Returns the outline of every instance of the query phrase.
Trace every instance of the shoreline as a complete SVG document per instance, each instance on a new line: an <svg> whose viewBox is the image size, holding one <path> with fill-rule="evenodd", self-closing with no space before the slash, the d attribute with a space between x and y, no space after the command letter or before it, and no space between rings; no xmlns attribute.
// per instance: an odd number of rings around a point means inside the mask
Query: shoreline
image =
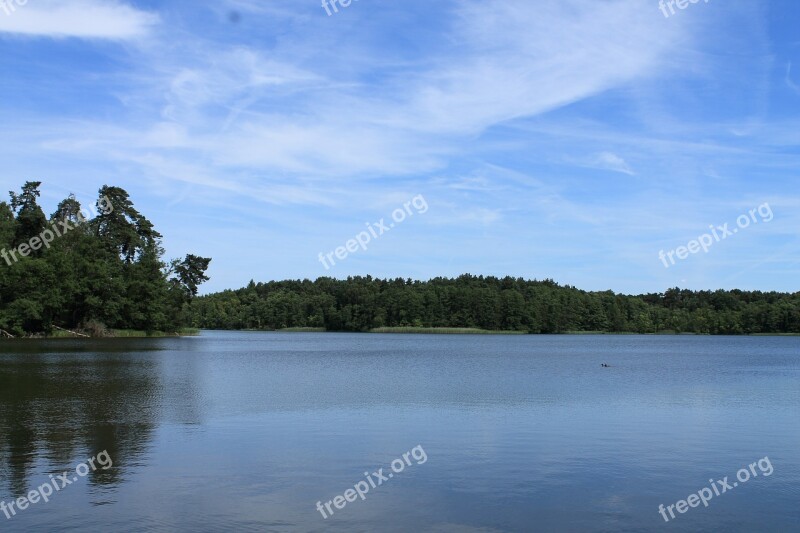
<svg viewBox="0 0 800 533"><path fill-rule="evenodd" d="M761 333L739 334L710 334L663 332L653 333L584 331L571 331L559 333L533 333L522 331L485 330L478 328L428 328L390 327L378 328L367 331L329 331L322 328L307 328L289 328L274 330L242 329L232 330L222 330L187 328L180 332L149 332L130 330L114 330L110 335L94 336L72 332L63 332L52 335L37 335L11 338L3 337L0 341L27 340L79 339L91 340L112 339L126 339L198 337L206 331L212 332L279 333L319 333L342 334L367 334L436 335L478 335L501 336L587 336L592 335L615 336L676 336L739 337L799 337L798 333Z"/></svg>
<svg viewBox="0 0 800 533"><path fill-rule="evenodd" d="M309 333L392 334L427 335L431 334L464 335L527 335L538 336L596 335L619 336L697 336L720 337L798 337L800 333L758 333L724 334L678 333L672 331L653 333L622 332L582 331L570 331L559 333L532 333L525 331L495 330L484 330L477 328L432 328L387 327L364 331L329 331L322 328L289 328L272 330L264 329L204 329L199 331L238 332L298 333Z"/></svg>
<svg viewBox="0 0 800 533"><path fill-rule="evenodd" d="M137 330L110 330L108 334L102 335L90 335L85 332L75 331L63 331L52 334L40 334L11 337L3 336L0 341L37 340L70 339L83 339L88 340L111 339L146 338L171 338L200 336L202 331L195 328L186 328L178 332L162 332L160 331L148 332Z"/></svg>

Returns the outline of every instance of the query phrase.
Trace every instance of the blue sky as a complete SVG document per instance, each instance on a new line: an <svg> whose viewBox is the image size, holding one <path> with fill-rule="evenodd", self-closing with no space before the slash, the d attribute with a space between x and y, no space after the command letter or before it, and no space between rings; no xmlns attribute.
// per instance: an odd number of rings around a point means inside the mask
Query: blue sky
<svg viewBox="0 0 800 533"><path fill-rule="evenodd" d="M42 202L48 213L71 191L86 204L103 184L122 186L162 233L169 258L191 252L214 258L205 292L274 279L362 276L426 278L466 273L548 279L590 290L659 292L674 286L696 289L734 288L797 292L800 215L800 5L794 0L700 2L665 18L656 0L609 0L357 1L329 17L319 0L103 1L10 0L13 10L0 9L0 186L17 190L26 179L44 181ZM326 271L318 253L329 253L418 194L429 206ZM768 202L773 216L666 268L657 254L670 251Z"/></svg>

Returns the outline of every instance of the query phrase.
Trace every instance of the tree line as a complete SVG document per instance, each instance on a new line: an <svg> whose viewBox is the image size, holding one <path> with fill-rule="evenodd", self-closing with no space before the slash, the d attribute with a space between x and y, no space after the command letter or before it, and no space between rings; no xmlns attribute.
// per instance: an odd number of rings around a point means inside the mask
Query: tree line
<svg viewBox="0 0 800 533"><path fill-rule="evenodd" d="M501 278L465 274L454 279L436 278L428 281L350 277L345 280L328 278L250 283L247 287L198 297L190 305L191 320L195 327L211 329L246 329L323 328L329 331L366 331L383 327L468 328L535 333L602 332L727 334L800 333L800 294L736 290L692 291L673 288L664 293L629 296L611 292L587 292L549 280L540 281L509 277Z"/></svg>
<svg viewBox="0 0 800 533"><path fill-rule="evenodd" d="M197 293L199 285L208 279L205 275L210 259L189 254L182 260L163 261L164 251L161 245L162 236L145 216L136 210L127 192L120 187L104 186L100 189L94 217L71 195L59 203L57 209L48 217L38 204L41 182L29 180L22 188L20 193L10 192L10 202L0 202L0 327L6 335L21 336L51 332L57 328L82 330L94 335L103 335L110 329L175 332L189 324L188 303Z"/></svg>

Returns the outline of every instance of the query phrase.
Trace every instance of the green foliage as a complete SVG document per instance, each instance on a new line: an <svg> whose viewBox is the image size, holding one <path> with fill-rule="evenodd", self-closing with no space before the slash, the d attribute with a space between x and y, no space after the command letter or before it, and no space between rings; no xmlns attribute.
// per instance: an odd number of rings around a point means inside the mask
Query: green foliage
<svg viewBox="0 0 800 533"><path fill-rule="evenodd" d="M385 280L368 277L352 277L345 280L326 278L249 284L246 288L196 298L189 307L193 326L210 329L251 329L324 328L330 331L419 331L423 328L466 328L480 330L539 333L600 332L731 334L800 333L800 293L793 294L732 291L692 291L671 289L662 294L627 296L610 292L586 292L548 280L543 281L463 275L455 279L438 278L425 282L399 279Z"/></svg>
<svg viewBox="0 0 800 533"><path fill-rule="evenodd" d="M120 188L105 186L99 190L98 217L87 221L81 213L81 206L72 194L61 203L48 221L37 203L40 182L27 182L19 195L11 192L11 204L0 203L0 247L3 254L0 260L0 328L17 335L52 332L54 327L83 330L91 335L105 336L109 329L176 332L188 324L184 309L197 291L197 286L208 279L205 275L210 259L189 255L184 261L171 261L180 267L176 277L170 278L173 272L162 259L164 252L160 245L161 236L147 219L135 209L126 191ZM59 235L25 256L16 249L19 245L56 228Z"/></svg>
<svg viewBox="0 0 800 533"><path fill-rule="evenodd" d="M199 285L210 279L204 275L212 259L204 258L190 254L182 261L174 260L172 263L172 270L175 275L170 281L174 285L185 290L187 299L196 296Z"/></svg>
<svg viewBox="0 0 800 533"><path fill-rule="evenodd" d="M157 246L161 236L149 221L135 209L126 191L117 187L104 186L100 190L100 199L97 206L108 206L108 209L101 209L92 225L101 241L106 244L109 249L115 251L127 263L133 262L138 254L143 254Z"/></svg>
<svg viewBox="0 0 800 533"><path fill-rule="evenodd" d="M22 243L39 234L44 228L47 220L44 213L37 203L37 199L40 195L39 187L42 182L26 182L22 189L22 193L18 195L12 191L9 192L11 200L11 208L16 214L16 227L14 245L17 246Z"/></svg>

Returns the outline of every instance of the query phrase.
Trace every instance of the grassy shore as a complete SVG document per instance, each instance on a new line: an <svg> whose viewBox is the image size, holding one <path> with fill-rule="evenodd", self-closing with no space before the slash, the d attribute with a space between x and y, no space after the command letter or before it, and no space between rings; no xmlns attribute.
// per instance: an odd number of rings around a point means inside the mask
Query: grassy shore
<svg viewBox="0 0 800 533"><path fill-rule="evenodd" d="M200 336L200 330L196 328L184 328L177 332L167 332L155 331L149 332L141 330L132 330L128 329L124 330L107 330L101 335L90 335L83 331L75 331L55 330L48 334L40 334L17 338L30 339L81 338L89 338L93 339L102 338L162 338L167 337Z"/></svg>
<svg viewBox="0 0 800 533"><path fill-rule="evenodd" d="M200 330L196 328L184 328L180 330L181 331L168 333L159 331L149 332L138 330L112 330L109 337L114 338L129 338L152 337L169 337L192 336L196 336L200 335Z"/></svg>
<svg viewBox="0 0 800 533"><path fill-rule="evenodd" d="M597 331L569 331L562 333L569 335L667 335L671 336L680 335L699 335L694 333L679 333L669 330L663 330L665 331L643 333L635 332L619 332Z"/></svg>
<svg viewBox="0 0 800 533"><path fill-rule="evenodd" d="M370 333L391 333L414 334L473 334L496 335L505 335L528 334L523 331L494 331L475 328L436 328L414 327L383 327L370 330Z"/></svg>
<svg viewBox="0 0 800 533"><path fill-rule="evenodd" d="M380 328L375 328L366 332L367 333L434 334L489 334L496 335L525 334L528 332L516 331L494 331L475 328L457 328L415 327L384 327ZM328 332L325 328L313 327L295 327L275 330L260 330L250 329L241 331L260 331L282 333L292 332L309 333L323 333ZM333 333L341 333L339 332L330 332Z"/></svg>

